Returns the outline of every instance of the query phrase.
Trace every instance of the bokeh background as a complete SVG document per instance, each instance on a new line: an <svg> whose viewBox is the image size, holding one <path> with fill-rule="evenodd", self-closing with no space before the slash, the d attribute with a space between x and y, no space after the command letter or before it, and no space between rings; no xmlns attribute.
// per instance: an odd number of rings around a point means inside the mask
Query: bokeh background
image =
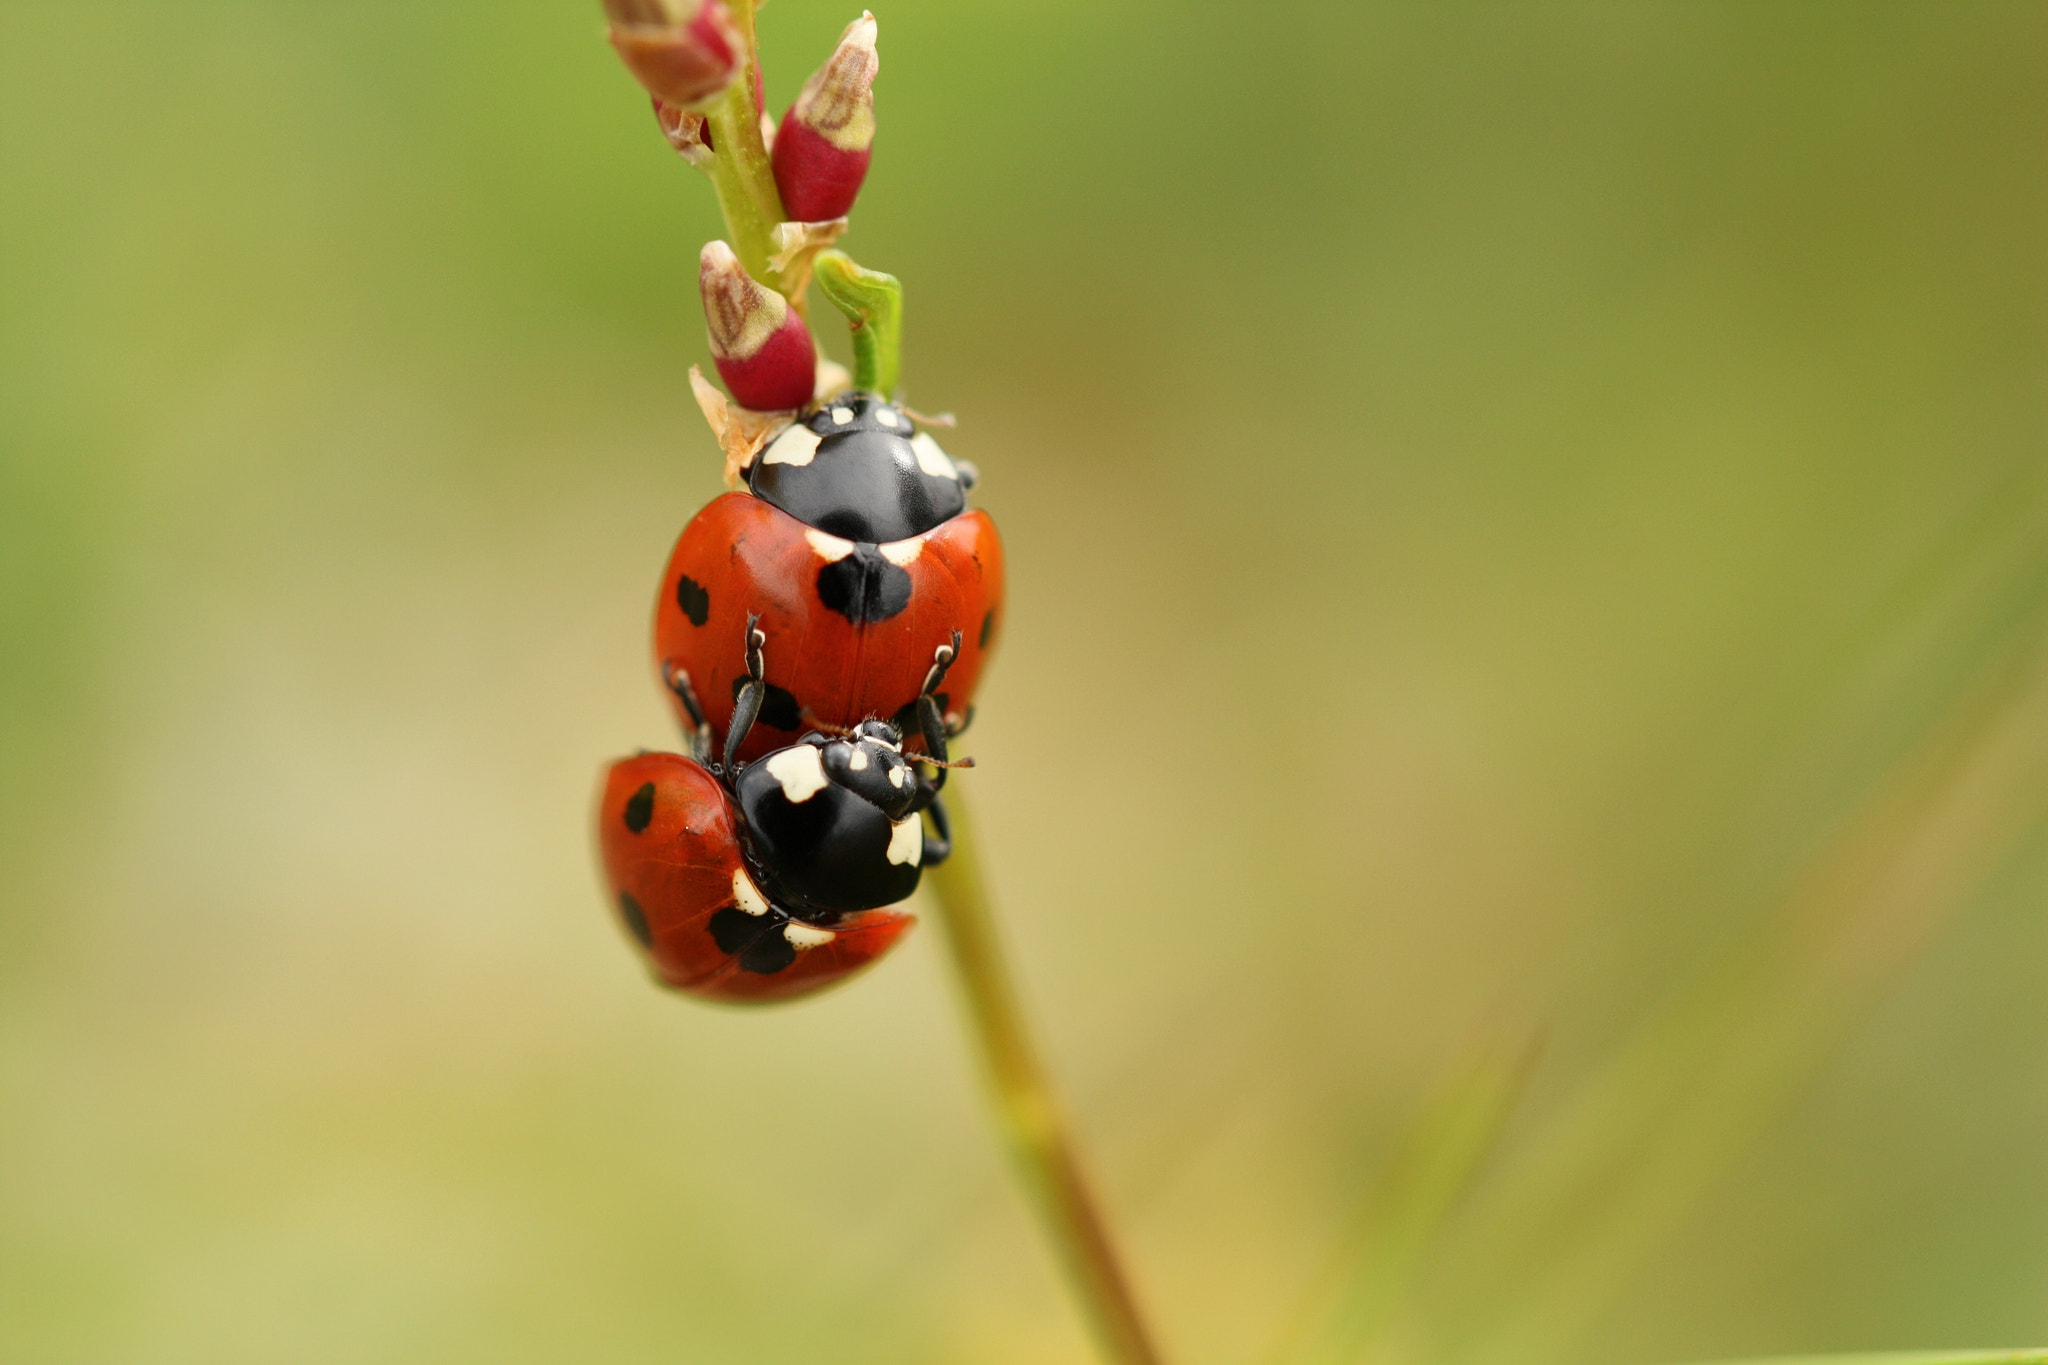
<svg viewBox="0 0 2048 1365"><path fill-rule="evenodd" d="M908 398L953 412L1013 556L1012 625L966 749L1009 940L1144 1294L1176 1359L1624 1365L1736 1353L2035 1342L2048 1337L2048 723L2038 657L2048 553L2048 12L2036 4L1270 5L894 0L882 11L881 139L848 249L908 281ZM603 44L595 4L8 0L0 29L0 1359L26 1362L1084 1362L1090 1350L994 1145L930 927L855 987L790 1009L724 1012L657 993L605 914L586 827L601 762L672 738L644 653L655 580L674 534L719 480L684 374L704 354L693 261L717 214ZM771 102L780 110L852 12L778 0L762 16Z"/></svg>

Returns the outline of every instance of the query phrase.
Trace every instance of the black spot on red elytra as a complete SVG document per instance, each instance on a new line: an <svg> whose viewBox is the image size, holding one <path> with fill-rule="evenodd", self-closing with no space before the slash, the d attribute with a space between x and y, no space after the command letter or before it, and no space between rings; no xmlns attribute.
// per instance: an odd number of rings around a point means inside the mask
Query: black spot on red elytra
<svg viewBox="0 0 2048 1365"><path fill-rule="evenodd" d="M676 589L676 599L678 607L693 625L701 627L707 622L710 608L710 600L708 590L686 575L679 578Z"/></svg>
<svg viewBox="0 0 2048 1365"><path fill-rule="evenodd" d="M727 906L717 911L708 923L709 932L720 950L728 954L740 953L752 945L766 925L766 917L749 915L734 906Z"/></svg>
<svg viewBox="0 0 2048 1365"><path fill-rule="evenodd" d="M643 948L652 948L651 932L643 910L637 901L629 892L621 891L618 898L621 916L630 931Z"/></svg>
<svg viewBox="0 0 2048 1365"><path fill-rule="evenodd" d="M796 958L798 950L778 931L762 937L753 947L738 955L742 970L759 974L772 974L787 968Z"/></svg>
<svg viewBox="0 0 2048 1365"><path fill-rule="evenodd" d="M775 729L794 731L802 727L802 709L794 695L786 689L771 683L764 683L764 696L756 722ZM732 691L736 703L747 679L742 677L734 679Z"/></svg>
<svg viewBox="0 0 2048 1365"><path fill-rule="evenodd" d="M876 623L899 615L910 603L913 584L908 571L884 558L875 544L857 544L852 552L820 569L816 586L823 604L856 624Z"/></svg>
<svg viewBox="0 0 2048 1365"><path fill-rule="evenodd" d="M786 968L795 959L796 950L781 932L783 920L777 915L749 915L733 906L726 906L713 915L707 927L720 951L738 957L741 969L759 974L772 974Z"/></svg>
<svg viewBox="0 0 2048 1365"><path fill-rule="evenodd" d="M624 822L629 831L637 835L645 831L651 822L654 810L656 787L650 782L641 785L626 802L623 813Z"/></svg>

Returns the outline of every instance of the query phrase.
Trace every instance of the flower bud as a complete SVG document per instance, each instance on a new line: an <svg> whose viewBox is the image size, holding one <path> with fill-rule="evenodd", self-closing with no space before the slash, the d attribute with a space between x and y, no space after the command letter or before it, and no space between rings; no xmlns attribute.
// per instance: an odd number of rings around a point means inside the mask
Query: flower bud
<svg viewBox="0 0 2048 1365"><path fill-rule="evenodd" d="M746 271L725 241L710 241L700 254L700 281L713 360L733 397L743 407L760 411L795 410L811 400L817 380L816 349L806 324L781 295L757 283Z"/></svg>
<svg viewBox="0 0 2048 1365"><path fill-rule="evenodd" d="M852 206L868 168L875 128L871 89L880 65L876 49L877 25L871 13L865 13L846 30L828 62L812 75L776 132L772 157L776 182L791 220L815 222L844 217Z"/></svg>
<svg viewBox="0 0 2048 1365"><path fill-rule="evenodd" d="M688 17L677 22L658 0L604 0L612 22L608 36L630 72L651 95L663 103L680 108L703 105L723 93L740 74L743 40L723 0L683 0L693 6Z"/></svg>

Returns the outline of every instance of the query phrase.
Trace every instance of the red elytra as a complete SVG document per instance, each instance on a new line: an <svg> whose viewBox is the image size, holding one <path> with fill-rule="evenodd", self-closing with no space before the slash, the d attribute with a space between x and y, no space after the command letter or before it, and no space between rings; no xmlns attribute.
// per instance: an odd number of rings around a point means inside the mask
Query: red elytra
<svg viewBox="0 0 2048 1365"><path fill-rule="evenodd" d="M691 759L668 753L646 753L611 765L600 797L598 834L603 866L614 909L664 984L702 998L739 1003L783 1001L815 992L847 977L888 951L916 920L888 909L845 914L828 926L807 925L766 902L744 861L733 803L716 778Z"/></svg>
<svg viewBox="0 0 2048 1365"><path fill-rule="evenodd" d="M938 649L958 631L962 644L939 692L948 719L964 719L1000 631L1004 575L1001 543L992 520L982 510L965 511L906 541L859 550L881 556L908 576L908 602L881 619L855 619L878 614L829 604L820 589L821 574L849 544L817 531L763 499L747 493L727 493L706 506L685 528L668 563L657 604L653 643L657 667L665 663L686 672L715 737L724 735L745 670L744 645L748 615L757 614L766 639L767 704L738 757L747 762L794 741L814 720L846 728L868 718L894 719L916 700ZM677 715L687 729L691 720L678 700ZM915 735L915 723L904 725L907 740Z"/></svg>

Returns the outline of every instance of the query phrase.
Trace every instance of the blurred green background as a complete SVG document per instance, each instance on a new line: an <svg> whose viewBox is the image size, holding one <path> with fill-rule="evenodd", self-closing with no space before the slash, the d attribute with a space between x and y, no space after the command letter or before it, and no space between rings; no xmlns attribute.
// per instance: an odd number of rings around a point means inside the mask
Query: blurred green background
<svg viewBox="0 0 2048 1365"><path fill-rule="evenodd" d="M2048 11L2037 5L1099 5L901 0L883 7L878 156L847 248L908 282L908 398L951 411L1012 554L1012 624L967 748L1010 942L1147 1302L1186 1365L1262 1360L1290 1338L1370 1361L1610 1365L1745 1353L2048 1339L2048 731L2038 668L2048 478ZM719 480L684 374L704 354L693 261L717 214L606 49L595 3L7 3L0 31L0 1359L25 1362L1083 1362L1090 1351L995 1148L929 928L857 986L794 1008L737 1014L655 992L604 912L586 826L600 763L673 738L645 660L651 596L672 537ZM1504 1130L1444 1218L1400 1192L1418 1111L1541 1038ZM762 16L771 104L781 110L852 11L778 0ZM1319 1292L1357 1320L1331 1338L1300 1316ZM1417 1230L1389 1251L1389 1205Z"/></svg>

